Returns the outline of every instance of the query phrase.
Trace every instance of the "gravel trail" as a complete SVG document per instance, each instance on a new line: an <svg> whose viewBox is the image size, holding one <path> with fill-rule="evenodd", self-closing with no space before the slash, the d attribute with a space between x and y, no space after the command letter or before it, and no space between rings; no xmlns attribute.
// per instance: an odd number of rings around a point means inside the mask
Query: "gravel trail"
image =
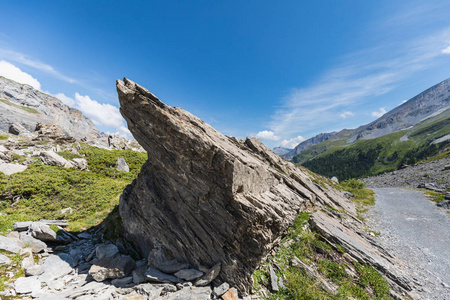
<svg viewBox="0 0 450 300"><path fill-rule="evenodd" d="M403 263L401 267L414 278L416 286L420 294L420 299L450 299L450 216L440 210L420 192L411 189L391 188L372 188L376 194L376 204L368 211L368 221L371 228L380 233L379 239L382 245Z"/></svg>

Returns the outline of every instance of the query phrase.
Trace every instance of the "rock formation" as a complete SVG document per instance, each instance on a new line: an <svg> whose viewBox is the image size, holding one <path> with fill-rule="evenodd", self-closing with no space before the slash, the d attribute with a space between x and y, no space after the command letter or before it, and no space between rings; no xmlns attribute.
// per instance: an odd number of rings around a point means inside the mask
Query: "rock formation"
<svg viewBox="0 0 450 300"><path fill-rule="evenodd" d="M149 154L148 160L144 165L138 178L123 191L120 203L120 212L126 237L133 242L143 256L150 254L149 260L157 269L159 261L172 259L189 263L193 268L211 267L217 263L223 263L219 280L231 283L243 293L249 292L251 273L277 243L301 210L310 210L317 205L326 205L347 210L351 220L356 213L353 205L335 189L325 189L314 183L308 173L279 157L254 138L248 138L244 141L224 136L198 118L180 108L172 107L163 103L149 91L127 79L117 81L117 89L121 106L120 110L135 138Z"/></svg>

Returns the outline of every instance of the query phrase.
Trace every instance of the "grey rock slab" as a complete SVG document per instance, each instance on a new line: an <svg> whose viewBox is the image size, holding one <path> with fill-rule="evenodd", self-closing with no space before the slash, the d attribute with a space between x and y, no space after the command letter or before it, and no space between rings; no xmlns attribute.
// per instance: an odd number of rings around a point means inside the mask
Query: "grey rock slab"
<svg viewBox="0 0 450 300"><path fill-rule="evenodd" d="M178 277L160 272L160 271L151 267L149 267L146 271L144 275L147 281L154 282L164 283L165 282L170 282L177 283L181 282L181 281Z"/></svg>
<svg viewBox="0 0 450 300"><path fill-rule="evenodd" d="M0 265L9 264L7 265L11 264L11 261L6 255L0 254Z"/></svg>
<svg viewBox="0 0 450 300"><path fill-rule="evenodd" d="M271 288L273 292L277 292L279 291L278 282L278 278L272 266L273 265L269 265L269 271L271 286Z"/></svg>
<svg viewBox="0 0 450 300"><path fill-rule="evenodd" d="M29 167L25 165L24 165L9 163L0 163L0 172L4 173L6 175L13 175L11 174L19 173L24 171Z"/></svg>
<svg viewBox="0 0 450 300"><path fill-rule="evenodd" d="M86 159L82 158L74 158L72 161L75 167L75 168L79 169L83 171L88 171L88 164Z"/></svg>
<svg viewBox="0 0 450 300"><path fill-rule="evenodd" d="M29 233L30 231L32 235L35 238L45 242L60 242L58 241L56 232L52 230L49 226L44 223L40 222L32 222L28 229Z"/></svg>
<svg viewBox="0 0 450 300"><path fill-rule="evenodd" d="M117 247L113 244L102 244L96 247L96 256L99 260L111 258L119 254L119 251Z"/></svg>
<svg viewBox="0 0 450 300"><path fill-rule="evenodd" d="M16 122L12 124L11 124L8 130L9 133L16 135L28 135L32 133L29 131L23 126L20 123Z"/></svg>
<svg viewBox="0 0 450 300"><path fill-rule="evenodd" d="M85 231L81 233L76 236L82 239L91 239L92 237L93 236L86 231Z"/></svg>
<svg viewBox="0 0 450 300"><path fill-rule="evenodd" d="M222 296L225 292L227 292L230 288L229 284L226 282L225 282L220 285L221 286L216 287L213 289L213 293L218 297Z"/></svg>
<svg viewBox="0 0 450 300"><path fill-rule="evenodd" d="M124 158L120 157L117 161L117 165L116 169L119 171L129 172L129 167L126 162Z"/></svg>
<svg viewBox="0 0 450 300"><path fill-rule="evenodd" d="M210 284L213 280L217 278L220 273L221 269L221 263L218 263L212 267L204 276L195 282L195 285L198 286L205 286Z"/></svg>
<svg viewBox="0 0 450 300"><path fill-rule="evenodd" d="M62 253L58 255L51 255L47 257L42 265L43 273L39 277L42 282L48 282L57 278L63 277L65 275L69 274L73 270L70 264L71 263L71 259L69 255Z"/></svg>
<svg viewBox="0 0 450 300"><path fill-rule="evenodd" d="M132 275L133 283L138 284L146 282L146 278L144 274L147 269L147 267L145 266L141 266L132 271Z"/></svg>
<svg viewBox="0 0 450 300"><path fill-rule="evenodd" d="M155 267L161 271L161 272L169 274L173 274L181 270L190 268L189 267L189 264L184 262L179 262L176 260L168 260L170 261L165 261L161 263L156 264Z"/></svg>
<svg viewBox="0 0 450 300"><path fill-rule="evenodd" d="M21 232L20 235L20 240L26 245L24 246L31 247L33 252L34 253L38 253L47 248L47 244L44 242L33 237L25 232Z"/></svg>
<svg viewBox="0 0 450 300"><path fill-rule="evenodd" d="M140 294L145 296L149 298L147 299L159 299L159 298L161 295L164 288L160 286L148 283L144 283L146 284L141 284L135 287L135 291Z"/></svg>
<svg viewBox="0 0 450 300"><path fill-rule="evenodd" d="M187 287L173 293L171 293L163 297L161 297L161 299L170 300L207 300L211 299L211 292L212 292L210 287Z"/></svg>
<svg viewBox="0 0 450 300"><path fill-rule="evenodd" d="M68 164L70 162L68 161L58 154L52 151L42 151L40 154L39 158L40 158L43 164L53 166L64 166Z"/></svg>
<svg viewBox="0 0 450 300"><path fill-rule="evenodd" d="M68 298L56 293L52 293L47 291L36 291L38 292L34 292L31 294L34 299L41 300L63 300L70 299Z"/></svg>
<svg viewBox="0 0 450 300"><path fill-rule="evenodd" d="M49 281L46 283L49 288L53 290L58 291L62 290L64 287L65 286L63 281L61 280L51 280L53 281Z"/></svg>
<svg viewBox="0 0 450 300"><path fill-rule="evenodd" d="M16 222L13 224L13 228L15 231L19 231L19 232L23 231L27 231L29 227L33 222L34 221L27 221L23 222Z"/></svg>
<svg viewBox="0 0 450 300"><path fill-rule="evenodd" d="M104 260L99 260L96 264L92 265L89 271L89 275L90 275L97 281L103 281L107 279L111 279L122 278L128 276L135 267L135 262L128 256L115 256L115 257L103 259Z"/></svg>
<svg viewBox="0 0 450 300"><path fill-rule="evenodd" d="M41 275L44 271L44 270L41 265L34 265L25 269L25 272L26 276L36 276Z"/></svg>
<svg viewBox="0 0 450 300"><path fill-rule="evenodd" d="M199 278L203 276L204 274L204 273L198 270L194 269L184 269L175 273L174 275L179 278L182 279L189 281L191 281Z"/></svg>
<svg viewBox="0 0 450 300"><path fill-rule="evenodd" d="M110 283L116 287L121 288L125 287L133 282L133 277L126 277L122 278L114 279Z"/></svg>
<svg viewBox="0 0 450 300"><path fill-rule="evenodd" d="M31 277L21 277L16 280L14 284L14 287L15 291L19 294L31 293L34 291L40 290L41 288L41 280L37 279L39 278L35 276Z"/></svg>
<svg viewBox="0 0 450 300"><path fill-rule="evenodd" d="M14 253L18 253L20 252L22 248L19 246L18 242L14 239L3 236L0 235L0 249L3 250Z"/></svg>

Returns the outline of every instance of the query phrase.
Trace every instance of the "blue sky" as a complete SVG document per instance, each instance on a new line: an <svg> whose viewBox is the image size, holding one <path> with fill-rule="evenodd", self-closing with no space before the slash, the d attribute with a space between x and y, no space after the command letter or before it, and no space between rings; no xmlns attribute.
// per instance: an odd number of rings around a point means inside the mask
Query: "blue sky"
<svg viewBox="0 0 450 300"><path fill-rule="evenodd" d="M181 107L202 118L224 134L238 137L257 136L270 147L281 145L292 147L301 140L321 133L356 127L374 120L384 112L450 76L450 4L446 1L330 1L237 1L10 1L3 3L0 21L0 75L33 84L41 90L52 94L91 117L102 131L127 134L124 122L119 113L114 80L127 77L144 86L169 105Z"/></svg>

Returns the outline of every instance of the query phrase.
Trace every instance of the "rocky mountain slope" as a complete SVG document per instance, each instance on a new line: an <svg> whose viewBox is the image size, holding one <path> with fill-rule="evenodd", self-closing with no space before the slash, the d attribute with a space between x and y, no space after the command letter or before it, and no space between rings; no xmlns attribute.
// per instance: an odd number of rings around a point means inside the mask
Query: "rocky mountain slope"
<svg viewBox="0 0 450 300"><path fill-rule="evenodd" d="M332 148L349 145L359 140L372 139L410 128L420 123L441 113L450 107L450 78L443 81L428 89L388 112L376 120L368 124L359 127L355 129L345 129L317 143L313 143L316 137L303 142L292 151L283 157L290 159L294 158L294 161L301 163L311 159ZM301 153L308 149L309 153L301 155Z"/></svg>
<svg viewBox="0 0 450 300"><path fill-rule="evenodd" d="M180 268L190 267L196 270L205 270L206 274L194 282L194 286L201 286L216 278L215 284L227 282L235 286L243 296L251 290L251 274L280 242L287 230L301 212L312 212L310 224L334 249L341 249L350 263L358 267L358 263L371 265L385 275L395 292L406 295L411 288L409 281L395 266L395 259L376 245L363 231L363 225L357 217L355 204L338 191L325 182L319 182L316 177L277 156L256 139L238 140L224 136L196 117L181 109L168 106L144 88L127 79L117 81L117 88L122 114L127 121L130 132L150 154L137 179L123 191L120 201L120 211L125 237L133 243L143 257L148 257L149 268L146 274L157 277L166 276ZM272 275L272 288L276 281Z"/></svg>
<svg viewBox="0 0 450 300"><path fill-rule="evenodd" d="M40 122L59 125L65 133L77 139L83 139L92 140L100 137L100 132L89 118L85 116L78 110L70 107L64 104L58 99L54 97L36 90L28 85L21 84L0 76L0 130L4 131L8 131L10 126L14 123L19 123L31 132L35 131L36 123Z"/></svg>
<svg viewBox="0 0 450 300"><path fill-rule="evenodd" d="M289 160L291 160L294 156L299 154L312 146L320 143L327 140L332 136L337 134L337 132L333 132L329 133L321 133L312 138L306 140L302 142L293 149L287 153L283 154L281 154L281 156Z"/></svg>
<svg viewBox="0 0 450 300"><path fill-rule="evenodd" d="M290 149L286 148L279 146L281 147L276 147L272 149L273 152L281 156L284 154L285 154L293 150L294 149Z"/></svg>

